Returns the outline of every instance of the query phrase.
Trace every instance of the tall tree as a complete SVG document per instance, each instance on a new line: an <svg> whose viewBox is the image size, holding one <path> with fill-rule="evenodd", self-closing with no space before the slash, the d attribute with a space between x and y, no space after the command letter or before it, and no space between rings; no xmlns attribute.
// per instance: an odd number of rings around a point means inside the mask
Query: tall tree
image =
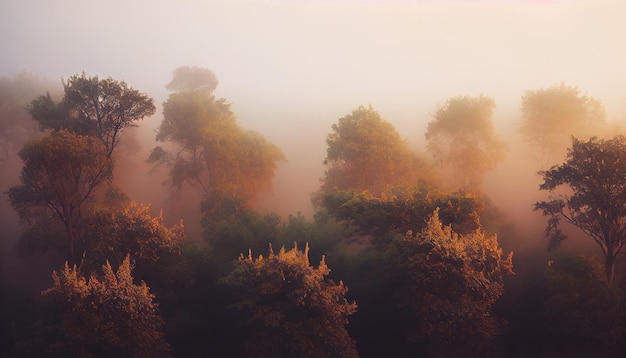
<svg viewBox="0 0 626 358"><path fill-rule="evenodd" d="M626 137L617 136L609 140L592 138L585 142L572 137L572 147L568 150L566 162L539 173L544 177L539 189L551 192L550 200L535 203L535 210L541 210L543 215L549 217L546 233L549 237L549 249L555 249L567 236L560 230L560 223L566 222L579 228L599 246L604 256L605 275L609 285L613 283L615 259L626 243ZM572 193L557 195L556 189L563 185L568 186Z"/></svg>
<svg viewBox="0 0 626 358"><path fill-rule="evenodd" d="M24 163L20 179L20 184L11 188L7 193L11 204L23 220L27 221L43 212L54 216L64 224L66 230L68 250L71 258L75 260L75 246L78 236L77 229L83 217L84 206L92 198L97 187L104 182L110 180L112 175L112 161L106 155L103 144L94 137L79 135L63 130L51 132L36 140L27 144L19 153Z"/></svg>
<svg viewBox="0 0 626 358"><path fill-rule="evenodd" d="M349 335L345 327L348 323L348 316L356 311L356 303L348 301L345 297L347 289L340 281L338 285L327 277L330 271L323 258L317 269L309 266L308 245L303 253L295 247L289 251L281 250L275 255L270 247L269 257L253 259L250 253L246 258L242 254L234 271L223 281L235 290L236 300L233 306L247 313L252 330L247 345L249 353L254 356L340 357L357 357L355 342Z"/></svg>
<svg viewBox="0 0 626 358"><path fill-rule="evenodd" d="M428 127L425 136L427 140L427 148L437 162L445 169L449 170L448 174L449 182L457 189L467 190L473 192L478 190L486 172L494 168L504 158L506 151L506 144L498 139L494 131L491 119L495 103L493 99L485 96L474 97L460 96L448 99L444 105L438 108L434 115L434 120L428 123Z"/></svg>
<svg viewBox="0 0 626 358"><path fill-rule="evenodd" d="M526 91L522 99L521 107L522 113L522 123L519 130L525 140L537 148L541 154L542 165L547 165L556 160L562 160L554 153L559 153L567 147L572 135L581 138L587 138L600 134L602 128L606 123L606 114L602 103L590 96L581 93L578 87L570 86L561 83L547 88Z"/></svg>
<svg viewBox="0 0 626 358"><path fill-rule="evenodd" d="M88 77L85 73L81 75L74 75L63 83L64 91L64 96L60 103L55 103L49 94L36 98L31 104L30 113L34 119L38 121L42 129L63 129L84 135L90 135L99 139L104 146L107 157L111 157L113 152L119 141L120 134L123 129L136 125L137 121L155 113L155 107L152 99L145 94L133 89L124 81L119 81L109 78L100 80L97 76Z"/></svg>
<svg viewBox="0 0 626 358"><path fill-rule="evenodd" d="M163 105L164 117L156 137L157 141L170 142L177 150L169 151L160 146L156 147L147 161L157 164L166 164L170 170L170 181L173 186L180 189L186 183L197 187L205 197L232 197L246 201L253 199L259 192L270 189L277 161L284 160L284 156L280 149L256 132L242 130L236 123L236 119L225 99L217 99L213 93L218 81L210 70L194 67L182 67L174 71L174 78L167 87L174 91Z"/></svg>
<svg viewBox="0 0 626 358"><path fill-rule="evenodd" d="M339 119L337 123L332 125L332 131L325 140L328 146L325 162L327 168L321 190L324 193L332 192L335 188L342 190L347 189L361 191L366 190L375 195L379 195L388 186L407 184L415 184L421 179L428 177L429 172L423 160L410 151L407 143L403 141L393 125L382 118L371 106L367 107L360 106L351 113Z"/></svg>

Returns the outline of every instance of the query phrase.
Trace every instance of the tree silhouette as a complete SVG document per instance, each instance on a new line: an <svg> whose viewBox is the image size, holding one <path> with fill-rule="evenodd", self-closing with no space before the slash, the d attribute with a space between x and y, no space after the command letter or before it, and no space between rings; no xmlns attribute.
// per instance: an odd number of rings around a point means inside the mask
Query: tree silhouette
<svg viewBox="0 0 626 358"><path fill-rule="evenodd" d="M549 249L556 249L567 236L560 230L560 223L566 222L579 228L586 234L600 247L604 257L605 267L605 275L609 285L613 284L615 259L626 243L626 137L617 136L609 140L592 138L585 142L572 137L572 147L568 150L566 162L539 173L544 177L539 189L551 192L550 200L535 203L535 210L540 210L544 216L549 217L546 233L549 237ZM563 185L568 186L572 193L556 195L556 189Z"/></svg>
<svg viewBox="0 0 626 358"><path fill-rule="evenodd" d="M48 133L39 139L27 144L19 153L24 163L19 185L13 187L7 192L11 204L23 220L27 222L42 214L52 215L65 225L68 251L71 259L75 259L75 245L79 237L78 228L83 217L84 207L92 199L97 186L112 179L112 161L107 157L103 144L93 137L79 135L63 130Z"/></svg>
<svg viewBox="0 0 626 358"><path fill-rule="evenodd" d="M64 129L79 134L93 136L101 141L105 149L106 156L110 158L119 141L119 137L123 129L136 125L137 121L155 113L155 107L151 98L128 86L124 81L120 82L110 78L101 80L96 76L89 77L84 73L80 75L74 75L64 82L64 96L60 103L55 103L49 94L39 97L32 101L29 112L35 120L39 122L41 129Z"/></svg>

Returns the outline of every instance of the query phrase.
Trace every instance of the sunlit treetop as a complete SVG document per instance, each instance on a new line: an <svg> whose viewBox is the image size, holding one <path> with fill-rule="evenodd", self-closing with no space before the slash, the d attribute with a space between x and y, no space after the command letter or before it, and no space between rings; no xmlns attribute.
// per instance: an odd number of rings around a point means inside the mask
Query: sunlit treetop
<svg viewBox="0 0 626 358"><path fill-rule="evenodd" d="M260 256L255 260L250 252L246 257L242 254L236 263L235 268L222 282L232 288L236 300L232 306L246 312L251 331L246 347L251 356L286 357L357 357L356 343L347 332L348 317L356 312L357 304L346 299L347 288L342 282L336 283L328 277L330 271L323 256L318 268L310 266L308 255L309 248L307 244L303 253L296 246L287 252L283 247L276 255L271 248L267 257Z"/></svg>
<svg viewBox="0 0 626 358"><path fill-rule="evenodd" d="M488 347L490 343L501 331L502 323L492 312L493 305L504 294L504 277L513 274L512 253L505 256L495 236L486 235L480 228L465 235L456 234L449 226L443 226L439 218L437 209L427 221L425 227L414 236L412 232L407 232L405 239L410 256L408 271L411 278L406 294L403 298L416 315L418 324L413 338L426 344L433 356L464 356L471 352L475 354Z"/></svg>
<svg viewBox="0 0 626 358"><path fill-rule="evenodd" d="M131 261L129 256L119 265L118 271L114 271L108 261L102 267L102 274L98 276L94 273L88 281L75 267L67 264L60 270L53 272L54 285L42 292L42 300L48 313L42 322L49 325L48 329L54 329L55 334L42 334L41 354L55 352L55 356L81 357L104 356L164 357L169 355L170 347L166 340L164 329L164 322L159 313L157 303L153 301L154 296L144 281L136 285L131 274Z"/></svg>

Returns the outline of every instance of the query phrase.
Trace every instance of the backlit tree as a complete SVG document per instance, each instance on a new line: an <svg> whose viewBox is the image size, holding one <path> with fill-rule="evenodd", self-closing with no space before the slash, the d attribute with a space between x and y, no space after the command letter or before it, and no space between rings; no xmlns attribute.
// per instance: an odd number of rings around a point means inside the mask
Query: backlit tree
<svg viewBox="0 0 626 358"><path fill-rule="evenodd" d="M50 132L37 140L27 144L20 152L20 156L24 162L19 185L13 187L7 192L11 204L25 223L41 214L53 216L65 225L67 246L70 257L75 260L75 246L79 237L78 228L83 217L84 209L93 197L96 187L111 179L112 160L106 156L104 145L94 137L75 134L64 130Z"/></svg>
<svg viewBox="0 0 626 358"><path fill-rule="evenodd" d="M609 140L591 138L587 142L572 137L572 147L568 150L566 162L539 173L544 177L539 189L551 192L549 200L536 203L535 210L540 210L544 216L549 217L546 233L549 237L549 249L555 249L567 237L559 227L563 221L579 228L599 246L604 256L605 276L610 286L613 282L615 261L626 243L626 137L617 136ZM571 190L565 194L558 194L555 189L564 185Z"/></svg>
<svg viewBox="0 0 626 358"><path fill-rule="evenodd" d="M49 94L39 97L31 102L30 113L35 120L39 122L41 129L64 129L78 134L94 136L103 144L106 156L110 158L119 141L120 135L124 128L135 126L138 121L155 113L155 108L152 99L145 94L133 89L124 81L118 81L111 78L100 79L96 76L89 77L84 73L80 75L74 75L64 82L64 95L60 103L55 103Z"/></svg>

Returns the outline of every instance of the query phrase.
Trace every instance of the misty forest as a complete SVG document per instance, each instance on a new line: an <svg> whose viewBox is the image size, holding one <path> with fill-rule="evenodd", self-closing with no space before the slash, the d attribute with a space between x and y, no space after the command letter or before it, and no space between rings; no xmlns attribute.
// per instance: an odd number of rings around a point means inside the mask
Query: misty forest
<svg viewBox="0 0 626 358"><path fill-rule="evenodd" d="M220 94L221 85L232 88L211 65L181 62L155 76L168 79L157 89L143 88L128 77L111 76L91 66L79 67L58 80L37 73L37 69L0 73L0 356L14 357L622 357L626 355L626 147L626 124L589 90L567 78L527 87L515 94L515 103L506 103L507 112L498 111L497 93L471 91L449 79L445 94L412 119L425 125L419 129L404 124L395 111L378 109L376 97L350 104L310 125L291 117L292 125L277 129L278 120L256 125L241 120L237 110L246 106ZM345 103L354 97L333 91L334 101ZM324 95L310 100L323 108ZM288 128L304 127L297 135Z"/></svg>

